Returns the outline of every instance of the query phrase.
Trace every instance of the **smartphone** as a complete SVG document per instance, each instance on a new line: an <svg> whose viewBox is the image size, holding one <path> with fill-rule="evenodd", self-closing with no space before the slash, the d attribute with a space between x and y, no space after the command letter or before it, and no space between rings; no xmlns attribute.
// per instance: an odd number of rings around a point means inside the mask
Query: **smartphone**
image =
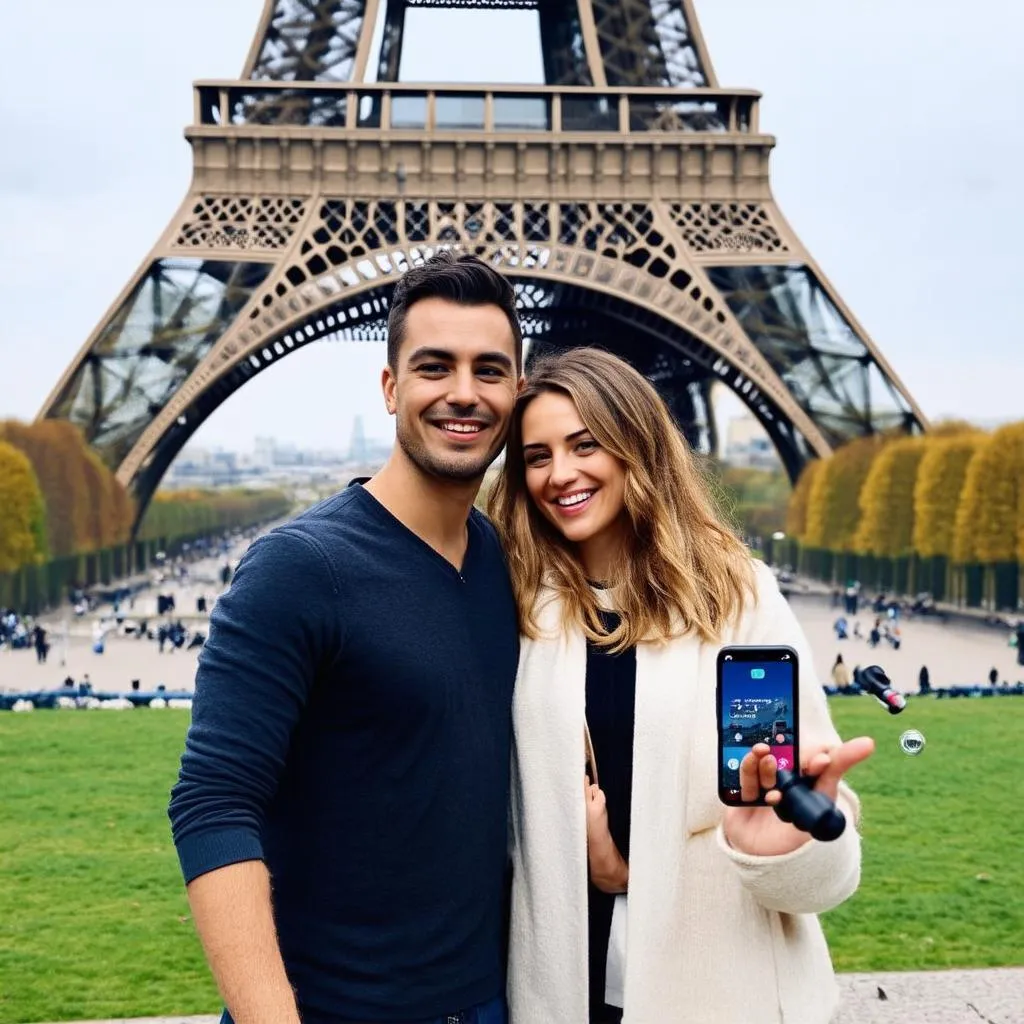
<svg viewBox="0 0 1024 1024"><path fill-rule="evenodd" d="M787 646L729 646L721 648L717 660L718 785L720 799L724 804L749 806L764 805L764 793L752 801L741 800L739 766L745 756L756 743L767 743L781 768L792 770L799 765L798 659L796 651Z"/></svg>

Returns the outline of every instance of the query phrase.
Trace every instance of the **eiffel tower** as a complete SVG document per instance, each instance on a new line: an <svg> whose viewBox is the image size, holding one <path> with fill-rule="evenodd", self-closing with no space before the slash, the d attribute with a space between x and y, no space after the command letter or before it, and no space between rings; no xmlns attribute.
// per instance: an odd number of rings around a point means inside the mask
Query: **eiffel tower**
<svg viewBox="0 0 1024 1024"><path fill-rule="evenodd" d="M731 389L764 426L789 474L850 438L891 429L922 430L926 422L910 395L789 226L772 197L768 163L775 140L759 130L759 93L720 87L690 0L267 0L240 80L195 83L194 122L185 132L193 152L193 184L163 234L57 384L40 415L71 419L144 508L175 455L204 420L246 381L299 347L321 338L381 339L396 275L443 246L477 252L515 280L530 349L596 343L625 356L657 385L692 445L715 450L714 384ZM459 8L523 9L539 31L546 84L514 86L401 83L399 73L408 10Z"/></svg>

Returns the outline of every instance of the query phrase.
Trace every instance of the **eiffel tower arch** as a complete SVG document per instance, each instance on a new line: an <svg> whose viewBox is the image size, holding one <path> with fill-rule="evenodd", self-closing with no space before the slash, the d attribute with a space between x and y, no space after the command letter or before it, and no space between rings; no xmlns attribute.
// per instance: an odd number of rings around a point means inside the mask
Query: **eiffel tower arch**
<svg viewBox="0 0 1024 1024"><path fill-rule="evenodd" d="M381 338L396 276L443 246L477 252L516 281L527 336L537 348L596 343L625 356L658 385L692 444L715 448L712 385L731 388L765 427L790 475L851 437L892 429L921 430L926 422L912 398L790 227L772 198L768 164L775 140L758 128L758 92L720 88L690 0L267 0L240 80L195 83L191 188L167 228L55 387L40 415L71 419L144 508L173 458L202 422L243 383L297 348L322 338ZM532 8L544 53L545 85L508 86L399 83L398 76L408 8Z"/></svg>

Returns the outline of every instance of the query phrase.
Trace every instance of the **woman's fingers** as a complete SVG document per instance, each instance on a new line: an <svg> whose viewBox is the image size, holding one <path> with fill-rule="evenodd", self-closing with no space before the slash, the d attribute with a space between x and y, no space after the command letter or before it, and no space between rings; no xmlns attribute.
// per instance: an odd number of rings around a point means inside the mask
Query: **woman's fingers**
<svg viewBox="0 0 1024 1024"><path fill-rule="evenodd" d="M817 787L834 799L837 792L839 782L848 771L871 756L875 747L874 741L871 737L863 736L852 739L841 744L830 752L830 762L820 773Z"/></svg>
<svg viewBox="0 0 1024 1024"><path fill-rule="evenodd" d="M771 779L771 785L774 785L776 767L775 760L770 754L770 748L767 744L759 743L754 746L744 757L741 762L739 771L740 779L740 794L742 803L750 803L755 801L760 797L762 790L762 780L767 777ZM770 765L765 765L765 761L770 761Z"/></svg>

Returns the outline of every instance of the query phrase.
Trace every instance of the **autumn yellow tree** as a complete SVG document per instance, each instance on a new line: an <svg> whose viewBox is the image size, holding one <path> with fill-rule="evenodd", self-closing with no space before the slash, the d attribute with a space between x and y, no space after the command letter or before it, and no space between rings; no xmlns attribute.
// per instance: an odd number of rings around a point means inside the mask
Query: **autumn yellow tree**
<svg viewBox="0 0 1024 1024"><path fill-rule="evenodd" d="M924 439L920 437L903 437L889 442L877 454L871 464L859 496L860 517L853 543L858 552L891 559L901 558L912 553L914 518L914 491L920 463L925 449Z"/></svg>
<svg viewBox="0 0 1024 1024"><path fill-rule="evenodd" d="M119 485L111 472L95 452L90 449L85 449L81 456L88 486L89 544L82 550L93 551L111 547L120 542L119 513L115 492Z"/></svg>
<svg viewBox="0 0 1024 1024"><path fill-rule="evenodd" d="M809 461L804 467L790 496L786 517L786 531L788 535L803 543L807 532L807 521L810 495L816 475L820 472L824 464L822 460L816 458Z"/></svg>
<svg viewBox="0 0 1024 1024"><path fill-rule="evenodd" d="M42 559L45 555L45 507L38 481L29 459L21 450L6 442L0 441L0 572L10 572Z"/></svg>
<svg viewBox="0 0 1024 1024"><path fill-rule="evenodd" d="M838 448L815 475L810 488L804 544L808 547L838 552L852 552L860 515L860 494L872 463L886 442L881 437L873 436L856 439Z"/></svg>
<svg viewBox="0 0 1024 1024"><path fill-rule="evenodd" d="M978 430L949 435L929 433L924 440L924 450L919 467L914 492L914 520L913 547L922 558L953 558L957 516L968 466L976 451L987 440L987 435Z"/></svg>
<svg viewBox="0 0 1024 1024"><path fill-rule="evenodd" d="M1017 561L1021 526L1021 493L1024 476L1024 423L1014 423L998 429L981 443L968 464L961 498L957 513L953 547L955 560L963 564L974 562L990 565Z"/></svg>
<svg viewBox="0 0 1024 1024"><path fill-rule="evenodd" d="M21 450L31 461L45 499L50 554L59 558L82 550L81 544L89 529L88 493L83 462L84 440L79 430L67 421L43 420L32 424L25 424L14 421L0 422L0 438Z"/></svg>

